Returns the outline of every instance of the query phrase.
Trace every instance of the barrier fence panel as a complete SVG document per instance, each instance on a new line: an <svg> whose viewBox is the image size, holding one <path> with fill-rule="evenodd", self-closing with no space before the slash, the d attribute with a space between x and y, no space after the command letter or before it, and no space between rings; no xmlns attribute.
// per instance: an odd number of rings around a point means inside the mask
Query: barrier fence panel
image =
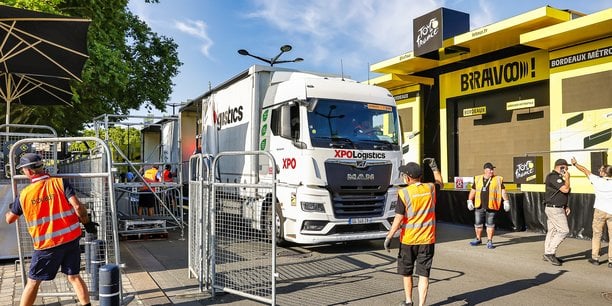
<svg viewBox="0 0 612 306"><path fill-rule="evenodd" d="M188 181L189 187L189 214L188 218L189 222L188 241L188 257L189 277L196 277L199 281L199 289L202 291L209 288L210 263L209 230L209 203L211 186L208 177L211 157L203 154L197 154L190 157L189 164L189 177Z"/></svg>
<svg viewBox="0 0 612 306"><path fill-rule="evenodd" d="M66 138L44 138L38 139L30 138L17 141L10 151L11 177L14 198L29 182L25 175L17 175L14 169L20 159L15 148L21 145L27 145L34 149L28 151L42 154L44 165L57 165L58 173L52 176L66 179L74 189L78 198L86 207L91 220L99 224L97 235L84 234L86 239L81 239L80 243L85 252L81 253L82 270L81 274L89 289L92 296L96 296L98 286L97 267L107 264L120 264L116 205L112 188L111 156L107 145L98 138L90 137L68 137ZM24 220L20 218L17 223L18 229L19 254L22 285L26 285L27 267L33 252L33 244ZM42 283L38 296L76 296L66 277L58 275L55 280ZM67 146L72 143L87 142L88 151L80 152L72 157L58 161L47 157L47 148ZM98 246L97 250L90 251L90 244ZM120 290L120 299L124 295Z"/></svg>
<svg viewBox="0 0 612 306"><path fill-rule="evenodd" d="M20 139L29 138L57 137L56 131L52 128L47 126L12 124L2 124L0 127L0 204L2 216L8 211L8 204L13 201L12 189L10 177L10 172L9 151L14 143ZM0 253L0 259L12 259L18 257L18 247L16 229L15 225L0 222ZM48 159L55 160L56 152L55 148L48 148L52 150L45 151ZM46 166L49 173L56 173L57 171L55 164ZM29 149L27 145L23 148L18 148L18 152Z"/></svg>
<svg viewBox="0 0 612 306"><path fill-rule="evenodd" d="M52 127L37 125L11 124L1 124L0 129L0 181L5 180L7 185L10 185L10 170L8 169L9 163L9 151L15 142L21 139L28 138L57 137L57 132ZM55 159L57 155L57 150L51 150L55 148L48 148L48 150L40 150L49 156L47 157ZM23 144L24 148L17 148L15 152L24 152L33 148L25 147L29 144ZM48 166L47 170L53 173L57 172L54 164Z"/></svg>
<svg viewBox="0 0 612 306"><path fill-rule="evenodd" d="M210 208L210 230L212 241L211 267L212 293L219 290L274 305L276 297L275 287L276 263L275 227L272 220L276 218L272 200L276 198L275 162L272 156L265 152L225 152L218 155L213 162L212 204Z"/></svg>

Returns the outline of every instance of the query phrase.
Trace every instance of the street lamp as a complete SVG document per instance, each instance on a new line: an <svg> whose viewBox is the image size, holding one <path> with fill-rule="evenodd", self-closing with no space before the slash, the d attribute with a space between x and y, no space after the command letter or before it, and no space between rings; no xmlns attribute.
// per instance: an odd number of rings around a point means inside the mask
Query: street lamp
<svg viewBox="0 0 612 306"><path fill-rule="evenodd" d="M299 57L292 60L278 60L278 59L283 53L288 52L292 50L292 46L288 45L284 45L280 47L280 53L274 57L269 59L261 57L256 55L250 54L247 50L243 49L238 50L239 55L250 56L257 59L258 59L267 63L271 66L278 63L300 62L304 59Z"/></svg>

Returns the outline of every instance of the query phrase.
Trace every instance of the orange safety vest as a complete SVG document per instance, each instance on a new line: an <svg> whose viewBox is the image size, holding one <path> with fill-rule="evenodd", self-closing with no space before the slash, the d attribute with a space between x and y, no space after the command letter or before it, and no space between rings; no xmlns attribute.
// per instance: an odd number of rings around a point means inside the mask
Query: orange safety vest
<svg viewBox="0 0 612 306"><path fill-rule="evenodd" d="M436 192L435 186L430 183L425 184L421 183L417 183L407 186L399 191L399 196L402 202L405 206L405 212L401 227L400 240L402 244L411 245L418 245L431 244L435 243L435 225L436 221L435 214Z"/></svg>
<svg viewBox="0 0 612 306"><path fill-rule="evenodd" d="M503 177L499 176L493 176L490 181L488 188L489 192L488 203L488 209L494 210L498 211L501 207L502 201L502 196L501 187L503 183ZM483 175L479 175L475 177L475 188L476 192L474 205L476 209L481 207L481 192L484 186Z"/></svg>
<svg viewBox="0 0 612 306"><path fill-rule="evenodd" d="M42 250L54 247L73 241L81 236L81 229L78 216L73 208L64 195L64 187L62 178L54 178L47 175L33 179L31 184L24 188L20 194L20 200L29 232L33 240L35 250Z"/></svg>

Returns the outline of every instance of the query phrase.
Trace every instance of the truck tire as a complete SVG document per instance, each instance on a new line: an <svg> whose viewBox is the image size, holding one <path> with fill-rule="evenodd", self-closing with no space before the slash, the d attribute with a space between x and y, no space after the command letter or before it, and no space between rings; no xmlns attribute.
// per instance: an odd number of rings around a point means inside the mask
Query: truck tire
<svg viewBox="0 0 612 306"><path fill-rule="evenodd" d="M281 210L279 205L273 205L276 212L276 219L272 222L270 215L270 208L272 207L272 203L266 202L264 208L265 206L264 212L265 228L266 236L271 238L272 232L272 226L276 226L276 246L283 246L288 243L284 240L284 229L282 225L286 221L282 214L282 210Z"/></svg>

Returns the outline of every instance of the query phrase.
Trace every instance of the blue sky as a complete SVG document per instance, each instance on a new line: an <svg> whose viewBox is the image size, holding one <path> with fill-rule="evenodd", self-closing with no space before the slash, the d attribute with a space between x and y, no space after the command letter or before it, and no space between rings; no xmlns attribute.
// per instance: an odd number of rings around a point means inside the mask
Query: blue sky
<svg viewBox="0 0 612 306"><path fill-rule="evenodd" d="M470 14L470 29L474 29L512 17L546 5L561 9L569 9L588 14L612 7L612 0L566 1L556 0L458 0L448 1L426 0L233 0L162 0L156 4L147 3L143 0L129 0L129 9L143 20L158 34L172 38L178 45L179 58L183 63L178 76L173 79L174 87L169 103L179 103L192 99L256 63L266 65L253 58L239 55L237 49L247 49L250 53L270 59L278 54L280 46L287 44L293 45L293 50L282 55L280 60L289 60L299 57L305 58L303 62L276 65L311 71L340 74L343 66L344 75L360 81L377 75L368 73L369 65L382 61L412 50L412 20L441 6ZM136 111L132 114L144 115L144 111ZM166 113L171 114L172 108L168 107ZM161 111L155 111L154 115L161 115Z"/></svg>

